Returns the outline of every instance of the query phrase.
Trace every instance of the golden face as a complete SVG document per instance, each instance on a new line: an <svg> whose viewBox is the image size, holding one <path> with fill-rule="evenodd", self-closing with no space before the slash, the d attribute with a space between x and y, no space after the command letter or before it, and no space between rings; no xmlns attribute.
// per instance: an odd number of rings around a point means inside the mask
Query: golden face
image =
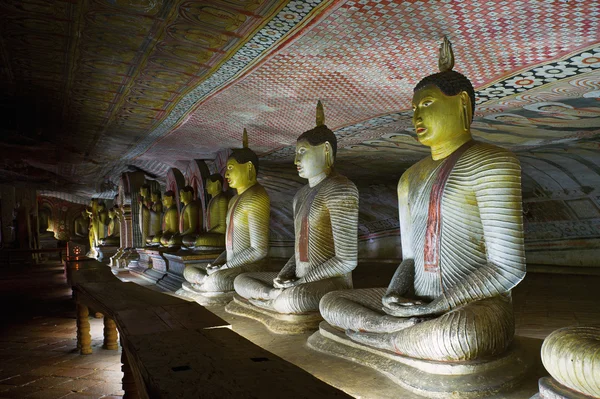
<svg viewBox="0 0 600 399"><path fill-rule="evenodd" d="M217 195L222 191L221 189L221 185L219 181L212 182L209 178L206 182L206 189L209 195L213 196Z"/></svg>
<svg viewBox="0 0 600 399"><path fill-rule="evenodd" d="M465 131L464 117L466 119L464 103L465 99L464 92L454 96L447 96L438 88L432 85L424 88L416 92L413 97L413 122L419 142L427 146L433 146L442 144L446 141ZM470 103L465 105L470 107Z"/></svg>
<svg viewBox="0 0 600 399"><path fill-rule="evenodd" d="M148 197L149 191L147 188L141 187L140 190L140 196L144 198Z"/></svg>
<svg viewBox="0 0 600 399"><path fill-rule="evenodd" d="M307 179L317 176L322 173L327 169L327 157L326 152L328 148L328 142L319 145L313 146L309 144L306 140L297 141L295 160L294 162L297 168L298 173L300 177Z"/></svg>
<svg viewBox="0 0 600 399"><path fill-rule="evenodd" d="M227 162L225 177L230 187L234 188L238 188L246 186L250 183L250 175L249 171L252 164L250 161L244 164L240 164L233 158L229 158Z"/></svg>
<svg viewBox="0 0 600 399"><path fill-rule="evenodd" d="M162 202L164 207L167 208L171 207L174 201L174 198L171 196L163 196Z"/></svg>
<svg viewBox="0 0 600 399"><path fill-rule="evenodd" d="M180 190L180 201L186 204L190 203L193 199L193 193L191 192L187 192L183 190Z"/></svg>
<svg viewBox="0 0 600 399"><path fill-rule="evenodd" d="M114 209L112 208L108 210L108 215L110 219L111 217L111 219L115 217L116 213Z"/></svg>
<svg viewBox="0 0 600 399"><path fill-rule="evenodd" d="M151 196L151 201L154 202L158 202L160 198L158 194L154 193L152 193Z"/></svg>

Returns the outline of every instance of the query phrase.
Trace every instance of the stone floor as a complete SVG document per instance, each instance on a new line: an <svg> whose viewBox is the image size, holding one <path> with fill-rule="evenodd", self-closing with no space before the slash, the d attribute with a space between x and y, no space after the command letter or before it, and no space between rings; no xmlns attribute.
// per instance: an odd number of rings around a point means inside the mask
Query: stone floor
<svg viewBox="0 0 600 399"><path fill-rule="evenodd" d="M102 319L91 319L91 331L94 354L82 357L76 349L75 307L60 264L49 264L20 270L14 268L0 270L0 296L3 306L3 322L0 328L0 398L114 398L123 395L121 388L120 351L102 350ZM563 275L532 273L513 291L517 335L541 339L557 328L571 325L600 324L600 276ZM223 307L208 308L232 323L234 331L268 350L308 371L327 382L357 397L370 398L416 398L416 395L403 393L383 375L359 365L317 353L307 348L305 342L309 334L287 337L272 334L258 322L224 313ZM362 264L354 274L355 287L360 288L386 285L394 271L395 264ZM522 390L515 398L529 398L535 390L536 375ZM146 281L123 272L119 277L126 280L148 285Z"/></svg>
<svg viewBox="0 0 600 399"><path fill-rule="evenodd" d="M103 319L91 319L93 354L82 357L76 349L75 305L71 298L71 291L66 284L61 263L31 267L21 270L14 268L0 270L0 296L3 320L0 329L0 398L35 398L44 399L67 398L71 399L88 398L122 398L120 351L102 350L103 330Z"/></svg>

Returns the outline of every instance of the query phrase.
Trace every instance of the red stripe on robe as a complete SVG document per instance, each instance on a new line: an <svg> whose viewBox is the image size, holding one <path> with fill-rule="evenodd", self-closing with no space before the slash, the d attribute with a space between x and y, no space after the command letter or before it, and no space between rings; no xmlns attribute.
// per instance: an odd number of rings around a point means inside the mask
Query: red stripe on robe
<svg viewBox="0 0 600 399"><path fill-rule="evenodd" d="M227 251L232 251L233 249L234 224L234 214L240 199L241 195L240 195L232 206L229 215L229 220L227 225L226 248Z"/></svg>
<svg viewBox="0 0 600 399"><path fill-rule="evenodd" d="M441 232L442 222L441 207L444 189L451 172L462 154L476 143L471 140L464 144L451 154L444 162L433 184L430 195L428 211L427 227L425 235L424 258L424 270L427 272L438 273L441 247Z"/></svg>

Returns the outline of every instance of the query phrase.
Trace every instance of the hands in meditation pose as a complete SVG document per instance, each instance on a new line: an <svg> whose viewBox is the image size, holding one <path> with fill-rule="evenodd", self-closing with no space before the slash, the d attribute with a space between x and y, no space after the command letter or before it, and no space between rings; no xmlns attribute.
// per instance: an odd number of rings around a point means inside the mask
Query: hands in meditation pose
<svg viewBox="0 0 600 399"><path fill-rule="evenodd" d="M258 273L245 273L237 277L234 284L236 292L254 305L281 313L301 313L318 311L318 304L323 295L331 291L352 287L351 271L357 266L358 193L354 183L332 170L337 149L336 135L324 125L324 116L320 101L317 108L317 127L301 135L297 140L295 162L299 176L308 180L308 184L298 191L294 198L293 206L295 237L295 253L279 273L262 272Z"/></svg>
<svg viewBox="0 0 600 399"><path fill-rule="evenodd" d="M234 278L243 272L263 270L266 265L264 261L268 253L269 236L270 202L268 195L263 187L257 182L258 158L254 152L247 148L247 142L245 138L243 149L234 150L227 162L225 177L231 187L237 189L237 194L229 202L226 220L226 250L211 264L205 268L201 267L187 266L184 271L184 277L187 281L183 286L204 293L213 293L232 292Z"/></svg>
<svg viewBox="0 0 600 399"><path fill-rule="evenodd" d="M451 70L453 63L451 49L448 42L441 50L440 72L425 78L415 87L413 99L413 121L419 142L431 148L431 155L409 168L402 176L398 185L398 197L403 260L399 266L388 288L339 291L325 295L320 304L321 313L328 323L342 330L354 341L414 358L442 361L459 361L488 358L499 355L507 349L514 335L514 322L510 292L525 276L520 166L515 154L498 147L473 141L470 130L474 106L474 89L467 78Z"/></svg>

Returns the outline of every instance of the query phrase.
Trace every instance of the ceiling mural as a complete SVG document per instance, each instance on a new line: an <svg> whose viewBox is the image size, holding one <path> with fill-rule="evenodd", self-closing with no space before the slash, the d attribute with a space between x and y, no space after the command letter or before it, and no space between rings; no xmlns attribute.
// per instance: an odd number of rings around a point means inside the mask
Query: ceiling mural
<svg viewBox="0 0 600 399"><path fill-rule="evenodd" d="M453 42L457 70L469 77L476 88L477 106L472 127L475 138L517 151L523 166L523 186L529 206L529 227L539 237L568 233L565 220L541 220L542 209L562 209L555 214L569 215L568 222L600 229L595 212L600 196L593 187L600 172L599 147L600 121L600 2L579 0L406 0L19 0L0 0L0 109L2 113L0 183L30 183L56 196L113 198L122 171L143 171L149 179L164 180L168 168L185 166L192 159L212 160L226 148L240 147L243 127L249 128L250 146L261 155L261 180L273 198L274 220L272 235L283 242L291 237L289 199L302 184L292 165L295 141L299 134L313 127L316 100L324 101L327 124L339 137L338 170L356 181L361 193L361 237L368 238L397 231L395 184L403 170L429 153L416 141L411 121L412 88L421 78L437 70L437 48L444 34ZM546 223L560 223L552 232Z"/></svg>

